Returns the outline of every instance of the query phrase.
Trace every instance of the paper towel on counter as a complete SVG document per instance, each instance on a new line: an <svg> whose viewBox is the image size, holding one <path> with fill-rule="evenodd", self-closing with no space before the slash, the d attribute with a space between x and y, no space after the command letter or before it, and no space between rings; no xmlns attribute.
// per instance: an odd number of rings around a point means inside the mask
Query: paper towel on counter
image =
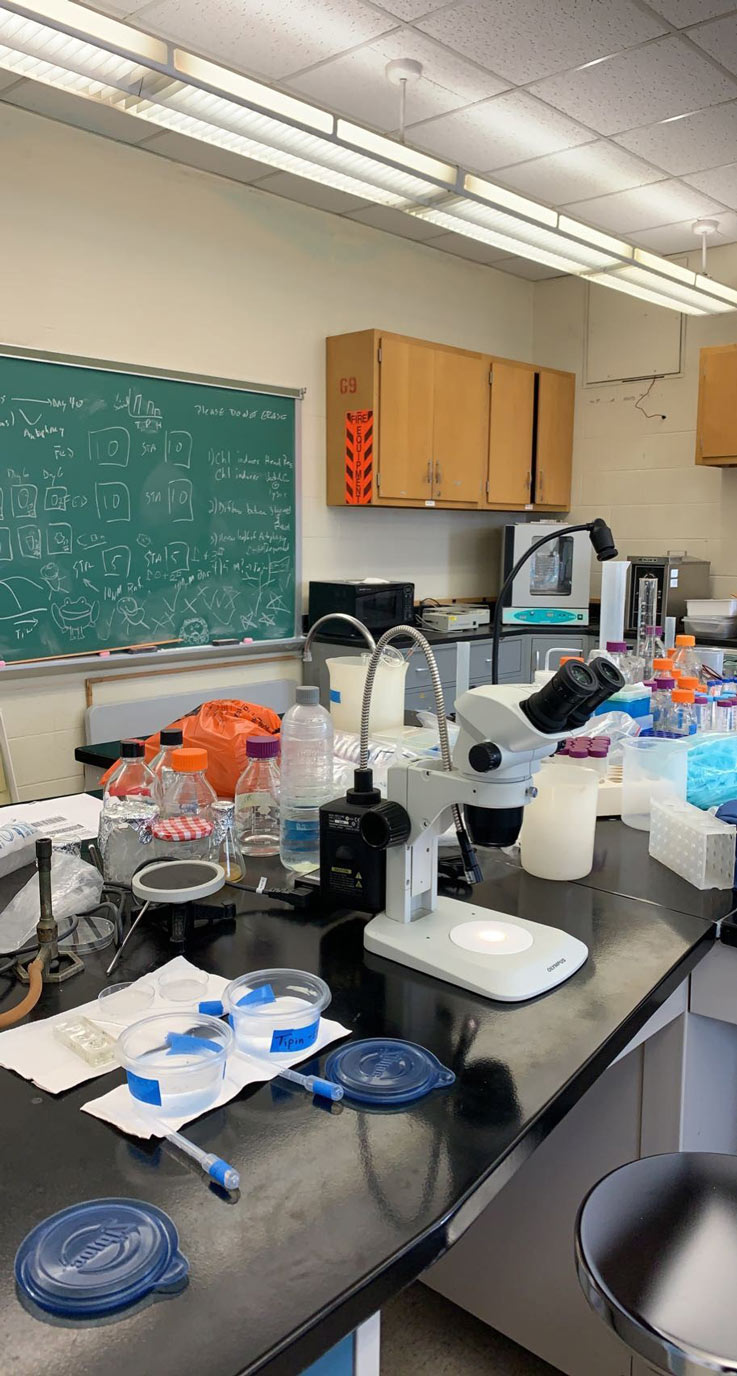
<svg viewBox="0 0 737 1376"><path fill-rule="evenodd" d="M116 1087L106 1094L83 1105L82 1111L110 1123L128 1133L143 1138L162 1136L160 1124L175 1129L227 1103L249 1084L269 1081L279 1075L280 1065L268 1065L264 1059L251 1057L236 1049L228 1058L222 1089L216 1100L206 1108L184 1116L165 1116L157 1109L148 1110L132 1097L126 1085ZM292 1067L312 1057L331 1043L351 1034L350 1030L336 1022L321 1017L316 1041L309 1049L308 1057L303 1050L284 1064Z"/></svg>
<svg viewBox="0 0 737 1376"><path fill-rule="evenodd" d="M188 1006L163 997L159 992L157 982L160 976L171 971L191 972L196 969L184 956L178 955L153 972L143 976L132 984L153 984L156 990L155 999L145 1014L133 1014L126 1022L110 1023L101 1017L96 999L47 1018L0 1032L0 1066L14 1071L47 1092L57 1094L119 1068L117 1062L98 1068L90 1066L79 1056L56 1039L53 1030L55 1024L83 1015L115 1038L129 1026L145 1017L163 1013L189 1011ZM211 973L201 995L202 999L219 1000L229 980Z"/></svg>

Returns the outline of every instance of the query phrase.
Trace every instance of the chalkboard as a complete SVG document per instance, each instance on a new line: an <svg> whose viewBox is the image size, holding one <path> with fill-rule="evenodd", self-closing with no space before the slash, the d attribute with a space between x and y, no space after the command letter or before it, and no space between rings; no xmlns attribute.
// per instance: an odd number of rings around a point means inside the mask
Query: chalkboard
<svg viewBox="0 0 737 1376"><path fill-rule="evenodd" d="M153 643L207 644L218 638L277 640L293 637L297 630L296 393L262 392L234 383L122 369L117 366L0 351L0 659L11 662Z"/></svg>

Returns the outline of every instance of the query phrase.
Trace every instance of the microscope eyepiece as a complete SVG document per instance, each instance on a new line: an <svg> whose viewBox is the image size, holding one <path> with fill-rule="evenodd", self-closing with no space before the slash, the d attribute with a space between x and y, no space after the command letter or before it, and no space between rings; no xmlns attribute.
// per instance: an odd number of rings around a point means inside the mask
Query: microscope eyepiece
<svg viewBox="0 0 737 1376"><path fill-rule="evenodd" d="M592 670L597 680L597 687L592 695L583 702L569 717L568 725L572 730L583 726L595 710L616 692L624 686L625 680L617 666L609 660L603 657L596 657L588 667Z"/></svg>
<svg viewBox="0 0 737 1376"><path fill-rule="evenodd" d="M550 681L520 704L521 709L536 729L546 734L558 734L570 728L570 717L584 706L600 687L600 682L592 668L577 660L569 660L560 667Z"/></svg>

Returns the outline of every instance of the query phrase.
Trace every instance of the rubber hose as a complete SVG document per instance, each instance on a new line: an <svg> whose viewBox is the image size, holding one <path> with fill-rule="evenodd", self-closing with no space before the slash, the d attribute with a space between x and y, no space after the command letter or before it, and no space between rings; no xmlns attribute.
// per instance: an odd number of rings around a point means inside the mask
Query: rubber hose
<svg viewBox="0 0 737 1376"><path fill-rule="evenodd" d="M11 1009L0 1014L0 1030L12 1026L31 1012L38 1002L43 988L43 969L44 963L40 955L28 965L29 988L21 1002Z"/></svg>

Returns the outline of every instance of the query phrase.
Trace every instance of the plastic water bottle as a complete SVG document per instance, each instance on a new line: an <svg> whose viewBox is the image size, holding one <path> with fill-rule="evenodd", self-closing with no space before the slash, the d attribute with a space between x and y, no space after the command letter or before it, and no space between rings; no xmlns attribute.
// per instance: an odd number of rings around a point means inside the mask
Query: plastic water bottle
<svg viewBox="0 0 737 1376"><path fill-rule="evenodd" d="M303 685L296 688L296 703L285 715L282 722L281 737L280 857L285 868L304 873L319 865L319 807L333 797L333 725L329 713L320 705L318 687Z"/></svg>
<svg viewBox="0 0 737 1376"><path fill-rule="evenodd" d="M128 885L136 869L148 858L153 859L153 827L160 813L161 795L159 783L144 761L144 744L139 741L123 741L121 747L121 762L110 778L105 788L100 818L99 839L106 882Z"/></svg>

